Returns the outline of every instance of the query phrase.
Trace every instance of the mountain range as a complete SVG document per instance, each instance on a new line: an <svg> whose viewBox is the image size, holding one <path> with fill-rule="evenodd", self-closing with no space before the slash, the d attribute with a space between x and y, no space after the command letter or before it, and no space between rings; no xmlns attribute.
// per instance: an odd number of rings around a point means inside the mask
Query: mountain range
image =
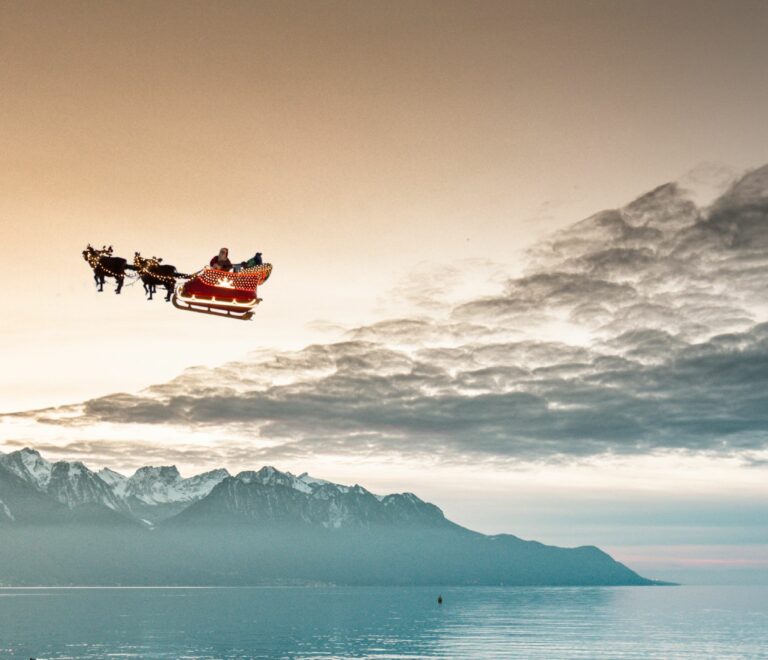
<svg viewBox="0 0 768 660"><path fill-rule="evenodd" d="M232 475L223 468L183 479L175 466L143 467L128 477L107 468L94 472L81 462L47 461L37 451L27 448L0 456L0 584L295 584L318 583L353 584L457 584L634 585L653 584L595 547L558 548L504 534L487 537L447 520L440 509L410 493L376 495L359 485L345 486L302 474L298 476L268 466Z"/></svg>

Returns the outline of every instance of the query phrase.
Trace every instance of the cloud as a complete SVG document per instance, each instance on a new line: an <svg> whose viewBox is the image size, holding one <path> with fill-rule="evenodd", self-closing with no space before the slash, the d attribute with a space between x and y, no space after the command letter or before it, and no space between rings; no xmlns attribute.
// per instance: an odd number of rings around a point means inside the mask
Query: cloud
<svg viewBox="0 0 768 660"><path fill-rule="evenodd" d="M521 276L501 278L493 266L494 293L455 300L463 271L472 266L459 264L411 279L399 292L417 307L415 313L347 330L345 340L313 345L296 352L261 352L215 369L197 368L138 394L114 394L70 408L36 412L35 419L75 430L84 424L151 424L199 429L224 428L234 438L231 451L248 453L249 460L329 454L428 456L450 461L471 457L492 460L556 460L611 454L639 454L670 450L746 455L768 448L768 328L765 299L768 282L768 167L741 178L706 211L698 208L675 183L662 186L618 210L604 211L555 234L531 250L529 268ZM93 447L71 442L72 451L93 451Z"/></svg>

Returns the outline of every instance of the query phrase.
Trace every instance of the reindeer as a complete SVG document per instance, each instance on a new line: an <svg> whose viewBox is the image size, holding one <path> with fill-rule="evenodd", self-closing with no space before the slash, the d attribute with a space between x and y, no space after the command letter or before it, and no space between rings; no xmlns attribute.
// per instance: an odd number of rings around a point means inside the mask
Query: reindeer
<svg viewBox="0 0 768 660"><path fill-rule="evenodd" d="M113 247L110 245L109 247L103 246L101 250L97 250L89 244L82 254L85 261L88 262L94 273L94 278L99 292L103 291L105 280L107 276L115 278L117 285L115 291L116 294L120 294L123 286L127 263L126 259L113 256Z"/></svg>
<svg viewBox="0 0 768 660"><path fill-rule="evenodd" d="M141 257L140 253L136 252L134 256L133 265L135 269L140 275L148 300L152 300L155 292L158 285L164 286L166 290L165 302L170 301L176 282L176 277L179 275L174 266L161 263L162 259L157 257L147 258Z"/></svg>

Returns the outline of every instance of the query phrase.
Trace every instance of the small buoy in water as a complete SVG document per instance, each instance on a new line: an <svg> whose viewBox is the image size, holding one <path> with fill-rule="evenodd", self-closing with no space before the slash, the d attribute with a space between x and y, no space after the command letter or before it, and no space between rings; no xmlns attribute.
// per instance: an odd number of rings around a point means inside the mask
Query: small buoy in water
<svg viewBox="0 0 768 660"><path fill-rule="evenodd" d="M437 601L438 605L442 605L443 601L442 595L439 595L437 599Z"/></svg>

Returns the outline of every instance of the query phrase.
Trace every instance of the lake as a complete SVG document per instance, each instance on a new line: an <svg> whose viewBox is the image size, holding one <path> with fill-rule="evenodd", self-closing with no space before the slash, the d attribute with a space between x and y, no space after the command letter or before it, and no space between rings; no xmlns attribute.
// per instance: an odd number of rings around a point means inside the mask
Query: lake
<svg viewBox="0 0 768 660"><path fill-rule="evenodd" d="M264 587L260 588L70 588L0 589L0 658L319 658L665 658L768 658L768 587L681 587L541 588ZM440 593L444 604L436 604Z"/></svg>

